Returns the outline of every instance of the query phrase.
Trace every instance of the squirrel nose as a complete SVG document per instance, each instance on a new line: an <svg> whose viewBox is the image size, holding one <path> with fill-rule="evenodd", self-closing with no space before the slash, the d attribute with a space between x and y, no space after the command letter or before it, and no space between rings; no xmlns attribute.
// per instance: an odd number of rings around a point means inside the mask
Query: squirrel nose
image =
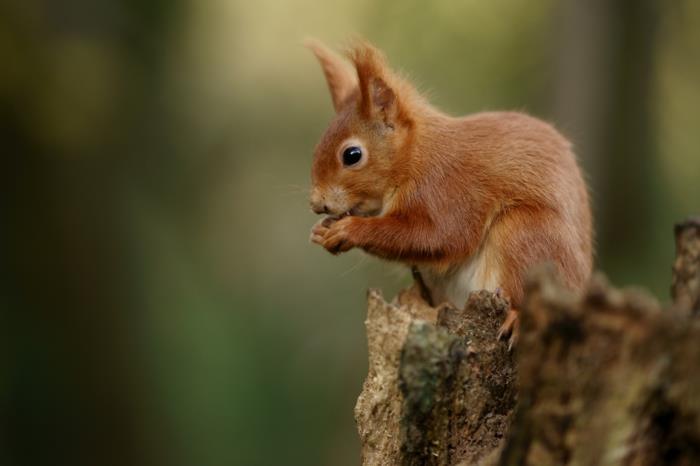
<svg viewBox="0 0 700 466"><path fill-rule="evenodd" d="M323 196L318 188L313 188L310 198L310 202L311 208L314 213L319 214L328 213L328 207Z"/></svg>
<svg viewBox="0 0 700 466"><path fill-rule="evenodd" d="M314 213L318 214L329 213L327 205L323 204L313 204L312 202L311 208Z"/></svg>

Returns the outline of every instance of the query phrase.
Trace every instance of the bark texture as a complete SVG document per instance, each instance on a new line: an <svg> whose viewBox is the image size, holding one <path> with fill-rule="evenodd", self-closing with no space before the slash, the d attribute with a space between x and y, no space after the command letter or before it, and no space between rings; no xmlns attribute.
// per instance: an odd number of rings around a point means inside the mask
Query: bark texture
<svg viewBox="0 0 700 466"><path fill-rule="evenodd" d="M463 311L446 305L434 310L423 301L418 286L400 295L394 303L386 303L375 289L369 292L368 315L366 322L370 357L369 372L355 410L361 440L363 465L449 465L465 459L475 462L495 451L506 433L510 414L515 404L515 375L512 354L495 337L509 304L504 298L485 291L473 294Z"/></svg>
<svg viewBox="0 0 700 466"><path fill-rule="evenodd" d="M675 229L676 245L676 259L673 266L673 273L671 293L675 303L678 307L696 315L700 312L700 217L695 217L678 224Z"/></svg>
<svg viewBox="0 0 700 466"><path fill-rule="evenodd" d="M624 465L700 465L700 324L696 317L700 293L700 222L691 220L676 226L677 257L673 270L674 305L666 309L642 290L616 290L600 274L594 277L582 295L576 296L562 288L550 268L538 268L528 281L526 305L521 313L521 337L515 352L508 352L506 343L496 341L496 333L509 305L500 295L482 291L472 294L464 310L444 306L434 309L422 300L418 285L402 294L391 304L385 302L376 290L369 293L367 328L370 358L370 371L355 409L362 445L362 457L364 465Z"/></svg>

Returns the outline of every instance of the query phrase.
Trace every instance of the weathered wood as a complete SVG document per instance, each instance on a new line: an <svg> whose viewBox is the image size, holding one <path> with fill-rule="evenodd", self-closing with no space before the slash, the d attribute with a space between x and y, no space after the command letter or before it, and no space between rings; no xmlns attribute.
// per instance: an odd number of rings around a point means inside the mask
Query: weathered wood
<svg viewBox="0 0 700 466"><path fill-rule="evenodd" d="M367 328L370 359L369 372L355 410L355 414L362 443L362 456L364 465L443 465L454 464L464 459L476 461L493 453L506 433L510 413L515 405L514 371L512 356L503 343L496 340L496 334L508 307L506 299L484 291L473 294L463 311L451 307L431 308L420 298L420 289L416 287L392 304L387 304L375 290L369 293Z"/></svg>
<svg viewBox="0 0 700 466"><path fill-rule="evenodd" d="M494 337L509 305L504 298L484 291L472 294L464 310L443 306L435 310L421 299L419 286L402 294L394 304L386 304L378 293L370 292L367 322L371 369L356 408L364 465L479 465L483 466L616 465L639 466L700 464L700 322L690 311L697 311L700 286L700 222L694 219L676 227L677 252L672 288L675 304L667 310L642 290L616 290L597 274L579 297L562 288L550 268L539 268L529 279L525 306L521 313L521 336L515 353L509 353L505 344Z"/></svg>
<svg viewBox="0 0 700 466"><path fill-rule="evenodd" d="M419 320L427 322L435 319L435 312L420 300L419 293L414 296L410 291L402 295L403 305L386 303L378 290L370 290L368 294L368 311L365 323L367 334L369 354L369 370L360 395L355 406L355 416L362 445L362 464L374 466L396 464L401 453L401 427L402 399L399 388L399 367L402 349L404 345L412 322Z"/></svg>
<svg viewBox="0 0 700 466"><path fill-rule="evenodd" d="M680 308L697 315L700 311L700 217L695 217L678 224L675 228L676 256L673 266L671 293L675 304Z"/></svg>
<svg viewBox="0 0 700 466"><path fill-rule="evenodd" d="M696 369L700 354L700 326L686 314L672 310L663 311L657 302L639 290L618 291L609 287L601 277L596 277L582 299L577 299L563 291L551 274L540 271L529 285L527 303L522 322L518 359L519 379L519 403L499 465L627 465L700 464L700 379Z"/></svg>

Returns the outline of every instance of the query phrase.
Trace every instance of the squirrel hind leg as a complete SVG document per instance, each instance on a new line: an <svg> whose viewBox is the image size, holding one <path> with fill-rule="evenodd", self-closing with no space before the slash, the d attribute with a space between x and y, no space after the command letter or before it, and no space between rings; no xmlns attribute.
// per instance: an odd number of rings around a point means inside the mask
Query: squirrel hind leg
<svg viewBox="0 0 700 466"><path fill-rule="evenodd" d="M416 266L412 266L411 270L414 281L420 292L421 296L429 305L434 307L436 305L434 302L431 291L426 284L420 271Z"/></svg>
<svg viewBox="0 0 700 466"><path fill-rule="evenodd" d="M519 312L512 307L506 314L504 321L499 330L497 336L497 340L508 339L508 351L512 350L517 343L519 336L519 325L520 327Z"/></svg>

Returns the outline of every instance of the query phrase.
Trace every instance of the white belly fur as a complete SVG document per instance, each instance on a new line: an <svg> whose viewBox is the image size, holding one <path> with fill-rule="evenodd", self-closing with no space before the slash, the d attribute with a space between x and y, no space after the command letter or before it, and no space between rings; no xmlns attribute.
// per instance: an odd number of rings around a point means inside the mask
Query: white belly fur
<svg viewBox="0 0 700 466"><path fill-rule="evenodd" d="M483 249L467 260L464 264L445 273L438 273L429 266L422 266L418 267L425 285L429 288L434 305L448 302L458 307L463 308L471 292L485 289L494 292L499 286L499 277L497 261L491 259L485 251Z"/></svg>

